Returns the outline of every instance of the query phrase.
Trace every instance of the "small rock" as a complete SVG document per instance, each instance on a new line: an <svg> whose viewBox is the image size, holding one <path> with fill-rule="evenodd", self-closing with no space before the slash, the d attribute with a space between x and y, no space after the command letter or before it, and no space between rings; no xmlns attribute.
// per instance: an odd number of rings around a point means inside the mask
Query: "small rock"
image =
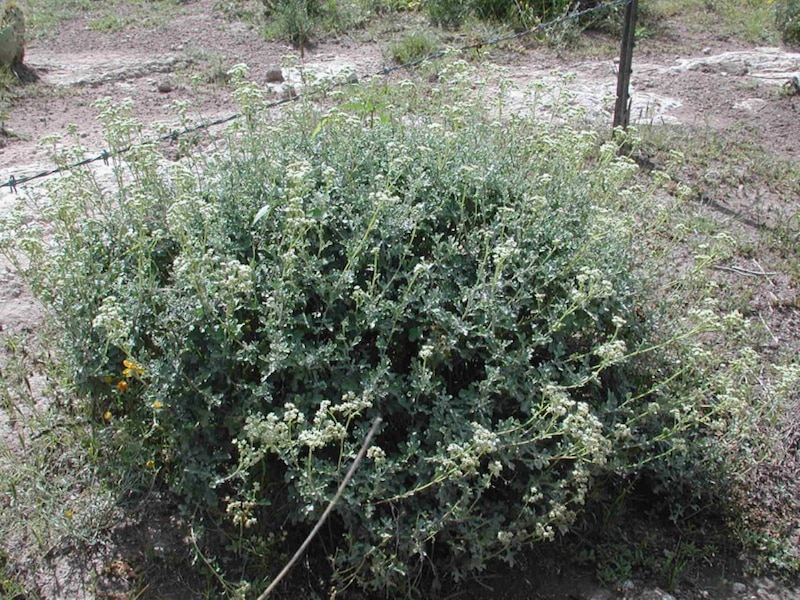
<svg viewBox="0 0 800 600"><path fill-rule="evenodd" d="M734 108L751 112L756 112L760 110L767 105L767 101L760 98L750 98L734 104Z"/></svg>
<svg viewBox="0 0 800 600"><path fill-rule="evenodd" d="M285 85L281 91L280 95L281 99L286 100L290 100L298 97L298 93L294 86L290 85Z"/></svg>
<svg viewBox="0 0 800 600"><path fill-rule="evenodd" d="M706 47L702 49L702 53L705 55L710 55L712 51L712 48L710 47Z"/></svg>
<svg viewBox="0 0 800 600"><path fill-rule="evenodd" d="M731 587L732 591L736 594L744 594L747 590L747 589L746 585L740 582L732 582Z"/></svg>
<svg viewBox="0 0 800 600"><path fill-rule="evenodd" d="M171 93L174 89L174 85L172 81L168 80L163 80L158 82L157 89L159 93Z"/></svg>
<svg viewBox="0 0 800 600"><path fill-rule="evenodd" d="M645 590L640 596L640 600L676 600L675 596L664 591L659 588L657 588L650 590Z"/></svg>
<svg viewBox="0 0 800 600"><path fill-rule="evenodd" d="M756 585L761 589L759 591L763 590L766 591L773 591L776 587L776 583L772 580L768 578L764 577L755 581Z"/></svg>
<svg viewBox="0 0 800 600"><path fill-rule="evenodd" d="M273 68L267 70L265 74L265 78L267 83L281 83L285 80L281 69L277 68Z"/></svg>
<svg viewBox="0 0 800 600"><path fill-rule="evenodd" d="M738 61L721 61L718 66L718 72L736 76L742 76L748 74L749 70L748 66L744 62Z"/></svg>

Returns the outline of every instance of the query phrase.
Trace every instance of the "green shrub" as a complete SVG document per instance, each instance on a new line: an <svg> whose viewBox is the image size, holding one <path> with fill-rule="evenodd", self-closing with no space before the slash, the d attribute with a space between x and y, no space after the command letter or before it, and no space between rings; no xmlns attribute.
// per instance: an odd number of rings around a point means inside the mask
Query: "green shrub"
<svg viewBox="0 0 800 600"><path fill-rule="evenodd" d="M315 19L319 19L321 15L319 3L315 0L282 0L273 8L267 4L267 16L275 19L275 25L280 35L295 46L305 46L311 40Z"/></svg>
<svg viewBox="0 0 800 600"><path fill-rule="evenodd" d="M155 145L139 145L114 167L119 190L111 195L86 171L74 171L52 184L37 221L24 218L6 230L5 247L22 254L29 283L62 324L76 383L88 398L97 427L141 440L150 458L132 468L154 473L180 495L191 514L230 519L234 553L249 549L244 577L261 581L280 564L259 562L292 529L306 530L317 520L377 414L385 424L335 511L325 542L337 589L351 585L409 595L430 566L443 578L459 580L497 558L512 562L517 550L567 531L601 472L627 470L670 452L670 436L693 425L691 408L675 407L656 376L641 362L648 328L637 312L642 288L630 272L627 222L610 209L626 197L623 187L635 168L594 134L564 125L556 129L523 118L500 124L484 107L474 112L458 98L429 107L436 117L399 113L395 99L357 99L323 117L303 107L278 122L259 118L260 92L235 73L244 115L222 153L161 167ZM111 143L121 148L135 138L139 127L122 106L100 105ZM462 72L440 81L444 90L471 79Z"/></svg>
<svg viewBox="0 0 800 600"><path fill-rule="evenodd" d="M800 0L775 0L775 19L777 28L783 41L788 44L796 45L800 45Z"/></svg>
<svg viewBox="0 0 800 600"><path fill-rule="evenodd" d="M465 18L469 13L469 2L462 2L458 0L426 0L423 5L424 10L432 24L448 28L456 28L460 26Z"/></svg>
<svg viewBox="0 0 800 600"><path fill-rule="evenodd" d="M562 16L573 3L569 0L535 0L529 1L507 0L470 0L466 2L460 2L456 0L427 0L422 4L432 23L446 27L459 27L467 16L473 16L479 19L501 21L517 29L523 30L531 27L539 22L544 22Z"/></svg>
<svg viewBox="0 0 800 600"><path fill-rule="evenodd" d="M387 10L385 6L368 2L337 2L333 0L263 0L264 32L267 37L284 39L299 47L306 47L318 34L335 33L352 29L361 25L374 13Z"/></svg>
<svg viewBox="0 0 800 600"><path fill-rule="evenodd" d="M423 33L412 33L397 41L390 44L388 48L389 54L394 62L402 65L425 58L436 51L436 43L431 37Z"/></svg>

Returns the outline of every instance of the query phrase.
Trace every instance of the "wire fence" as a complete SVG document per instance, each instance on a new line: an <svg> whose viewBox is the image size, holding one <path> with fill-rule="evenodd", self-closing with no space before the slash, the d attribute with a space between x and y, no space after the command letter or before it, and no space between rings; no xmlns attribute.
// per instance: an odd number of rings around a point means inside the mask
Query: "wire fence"
<svg viewBox="0 0 800 600"><path fill-rule="evenodd" d="M495 37L465 45L452 49L441 49L420 58L398 65L383 68L361 76L353 75L333 82L319 89L315 89L312 93L322 95L341 87L353 85L379 77L385 77L395 72L410 69L453 53L461 53L495 46L505 42L513 41L541 33L558 26L604 11L630 4L633 0L610 0L582 10L575 10L555 19L534 26L524 31ZM111 151L103 150L95 155L73 163L48 169L34 174L18 177L12 174L7 181L0 183L0 189L8 188L14 193L18 193L18 187L33 181L69 171L101 161L107 165L112 157L123 155L140 145L170 141L174 142L184 136L234 121L242 117L243 113L235 113L225 117L180 129L138 144L131 144ZM264 110L278 107L308 97L308 93L300 92L263 105Z"/></svg>

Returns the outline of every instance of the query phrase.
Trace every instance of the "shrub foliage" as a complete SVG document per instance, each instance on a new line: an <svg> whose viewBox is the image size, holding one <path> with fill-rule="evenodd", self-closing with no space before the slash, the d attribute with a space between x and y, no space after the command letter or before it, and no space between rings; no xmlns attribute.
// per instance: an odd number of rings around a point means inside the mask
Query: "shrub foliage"
<svg viewBox="0 0 800 600"><path fill-rule="evenodd" d="M114 167L118 185L110 193L87 171L74 171L50 186L50 199L39 204L42 222L27 220L13 244L26 255L28 279L65 328L64 350L73 360L76 383L88 398L98 429L142 443L150 459L138 468L157 472L195 514L224 516L253 554L279 544L287 529L311 527L323 511L377 414L385 423L337 508L325 543L338 590L348 585L406 593L427 569L457 580L497 557L511 562L517 550L568 529L600 473L629 469L666 450L666 439L682 422L666 396L649 393L659 382L631 357L644 350L646 326L636 311L641 288L630 272L627 223L612 211L635 167L594 134L564 124L557 129L524 118L501 122L456 102L434 107L435 116L410 116L384 102L361 98L322 116L302 106L275 123L259 115L260 92L237 74L244 114L224 151L163 166L154 145L138 146ZM138 131L124 107L104 103L100 108L113 144L124 147ZM246 576L262 580L276 564L257 566Z"/></svg>
<svg viewBox="0 0 800 600"><path fill-rule="evenodd" d="M537 23L551 20L564 15L575 3L570 0L470 0L465 1L453 0L427 0L422 4L425 11L432 23L446 27L459 27L466 18L471 16L479 19L499 21L506 23L517 29L523 30L531 27ZM580 7L584 8L584 3L580 3Z"/></svg>
<svg viewBox="0 0 800 600"><path fill-rule="evenodd" d="M795 46L800 46L800 0L775 0L774 7L776 25L783 41L788 44Z"/></svg>

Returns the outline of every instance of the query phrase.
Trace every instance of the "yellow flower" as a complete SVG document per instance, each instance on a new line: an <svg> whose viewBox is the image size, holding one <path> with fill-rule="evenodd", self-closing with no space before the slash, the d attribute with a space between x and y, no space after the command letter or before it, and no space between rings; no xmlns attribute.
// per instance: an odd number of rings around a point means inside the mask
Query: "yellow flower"
<svg viewBox="0 0 800 600"><path fill-rule="evenodd" d="M114 377L110 375L108 375L104 377L104 379L105 383L110 384L114 381Z"/></svg>
<svg viewBox="0 0 800 600"><path fill-rule="evenodd" d="M152 407L157 410L163 408L163 404L161 401L157 400L153 403Z"/></svg>
<svg viewBox="0 0 800 600"><path fill-rule="evenodd" d="M124 380L122 380L118 382L116 386L119 391L124 392L128 390L128 383Z"/></svg>
<svg viewBox="0 0 800 600"><path fill-rule="evenodd" d="M154 460L150 459L145 464L146 468L148 469L152 469L155 467L155 463Z"/></svg>
<svg viewBox="0 0 800 600"><path fill-rule="evenodd" d="M111 420L112 416L112 415L111 411L106 411L103 415L104 420L109 421Z"/></svg>
<svg viewBox="0 0 800 600"><path fill-rule="evenodd" d="M134 361L129 360L125 359L127 360L123 360L123 366L125 367L122 372L122 373L125 378L129 378L134 376L139 377L143 376L145 372L144 367L140 364Z"/></svg>
<svg viewBox="0 0 800 600"><path fill-rule="evenodd" d="M68 519L72 519L73 515L74 514L72 509L68 508L64 511L64 516Z"/></svg>

